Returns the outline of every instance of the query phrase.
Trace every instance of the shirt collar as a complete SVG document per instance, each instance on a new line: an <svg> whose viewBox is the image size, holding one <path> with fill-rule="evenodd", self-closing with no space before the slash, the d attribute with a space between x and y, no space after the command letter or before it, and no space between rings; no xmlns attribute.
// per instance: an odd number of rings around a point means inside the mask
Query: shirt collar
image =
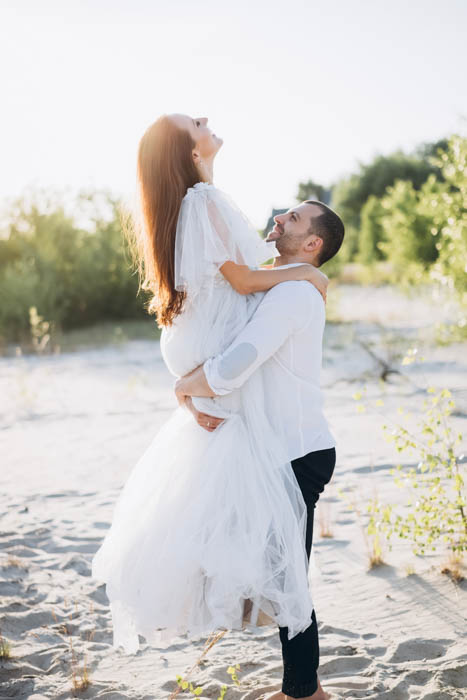
<svg viewBox="0 0 467 700"><path fill-rule="evenodd" d="M298 262L296 263L292 263L281 265L275 265L273 269L283 268L287 268L295 266L304 265L311 265L310 263L302 262Z"/></svg>

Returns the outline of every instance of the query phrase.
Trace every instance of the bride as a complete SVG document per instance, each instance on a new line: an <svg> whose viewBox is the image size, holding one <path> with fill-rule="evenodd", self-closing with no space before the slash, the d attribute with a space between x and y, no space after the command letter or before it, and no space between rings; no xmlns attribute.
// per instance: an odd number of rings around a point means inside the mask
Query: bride
<svg viewBox="0 0 467 700"><path fill-rule="evenodd" d="M192 399L196 409L225 420L214 432L199 427L185 407L176 409L133 468L117 500L110 529L92 561L92 576L106 584L114 629L113 645L133 654L139 647L138 633L151 643L182 634L201 637L220 629L242 628L246 618L253 626L270 617L279 626L287 626L289 639L309 627L313 607L309 589L304 534L306 511L301 493L283 448L265 417L261 368L237 392L213 399ZM207 120L180 115L161 116L142 136L138 152L138 176L142 221L136 237L143 287L152 293L149 311L156 314L161 329L161 353L170 372L179 378L226 348L248 321L254 309L250 293L267 290L285 280L309 280L325 295L327 277L309 264L285 269L256 269L277 254L274 244L263 241L236 205L213 185L213 161L223 142L208 127Z"/></svg>

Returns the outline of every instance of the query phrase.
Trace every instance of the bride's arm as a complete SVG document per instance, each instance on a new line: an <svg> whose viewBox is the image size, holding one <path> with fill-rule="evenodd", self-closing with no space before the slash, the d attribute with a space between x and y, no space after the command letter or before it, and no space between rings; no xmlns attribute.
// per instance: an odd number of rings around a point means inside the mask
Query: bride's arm
<svg viewBox="0 0 467 700"><path fill-rule="evenodd" d="M316 287L326 301L326 292L328 284L328 280L327 276L314 266L309 264L305 264L288 268L269 268L254 270L245 265L240 265L228 260L219 269L232 287L240 294L245 295L256 292L263 291L267 291L277 284L288 281L309 281Z"/></svg>

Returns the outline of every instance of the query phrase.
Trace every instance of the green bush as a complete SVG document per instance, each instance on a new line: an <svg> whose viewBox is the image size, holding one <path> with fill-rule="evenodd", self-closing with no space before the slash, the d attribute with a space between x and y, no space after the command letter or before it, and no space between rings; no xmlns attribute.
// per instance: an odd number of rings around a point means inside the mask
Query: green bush
<svg viewBox="0 0 467 700"><path fill-rule="evenodd" d="M386 193L388 187L393 186L397 180L403 180L412 183L414 189L418 190L432 173L438 181L444 178L439 164L431 159L432 154L446 149L446 139L437 143L423 145L409 155L399 151L387 156L377 156L369 164L360 164L359 171L341 180L333 187L331 205L339 214L343 220L346 227L346 237L342 253L345 262L354 260L359 251L359 241L361 226L361 218L363 208L370 197L382 198Z"/></svg>
<svg viewBox="0 0 467 700"><path fill-rule="evenodd" d="M439 253L436 262L432 267L430 271L431 278L446 286L456 292L463 306L467 306L467 138L456 135L450 139L447 151L442 153L437 162L441 168L448 187L439 189L423 202L434 220L434 230L437 236L436 246Z"/></svg>
<svg viewBox="0 0 467 700"><path fill-rule="evenodd" d="M67 329L91 324L102 319L140 318L145 313L142 298L137 296L138 286L137 276L132 272L119 217L119 203L104 192L78 196L74 215L67 214L59 196L47 202L36 194L31 202L25 197L15 203L8 213L8 224L0 241L0 334L5 341L18 341L29 336L30 328L29 308L35 307L38 314L56 328ZM85 214L88 220L87 229L76 222ZM105 216L100 213L104 202L106 210Z"/></svg>
<svg viewBox="0 0 467 700"><path fill-rule="evenodd" d="M384 239L379 243L379 247L389 262L393 263L395 281L402 282L422 282L426 273L437 258L436 236L437 232L434 228L434 221L432 212L426 206L426 202L445 185L436 181L432 174L417 192L409 181L397 181L393 186L388 188L388 193L381 201L383 214L380 220L384 234Z"/></svg>
<svg viewBox="0 0 467 700"><path fill-rule="evenodd" d="M380 245L384 238L384 231L382 221L385 211L381 204L381 200L372 194L366 202L361 211L361 225L358 243L358 262L365 264L369 264L383 259L384 255Z"/></svg>

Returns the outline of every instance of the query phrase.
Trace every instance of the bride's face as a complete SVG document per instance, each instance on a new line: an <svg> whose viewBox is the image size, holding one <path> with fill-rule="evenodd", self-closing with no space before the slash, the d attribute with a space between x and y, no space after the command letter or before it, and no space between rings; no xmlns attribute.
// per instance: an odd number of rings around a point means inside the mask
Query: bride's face
<svg viewBox="0 0 467 700"><path fill-rule="evenodd" d="M178 114L174 114L169 116L178 128L186 130L190 133L195 144L193 151L195 162L198 160L207 162L213 159L219 150L223 143L222 139L214 134L208 126L208 119L204 117L199 117L193 118L186 115Z"/></svg>

